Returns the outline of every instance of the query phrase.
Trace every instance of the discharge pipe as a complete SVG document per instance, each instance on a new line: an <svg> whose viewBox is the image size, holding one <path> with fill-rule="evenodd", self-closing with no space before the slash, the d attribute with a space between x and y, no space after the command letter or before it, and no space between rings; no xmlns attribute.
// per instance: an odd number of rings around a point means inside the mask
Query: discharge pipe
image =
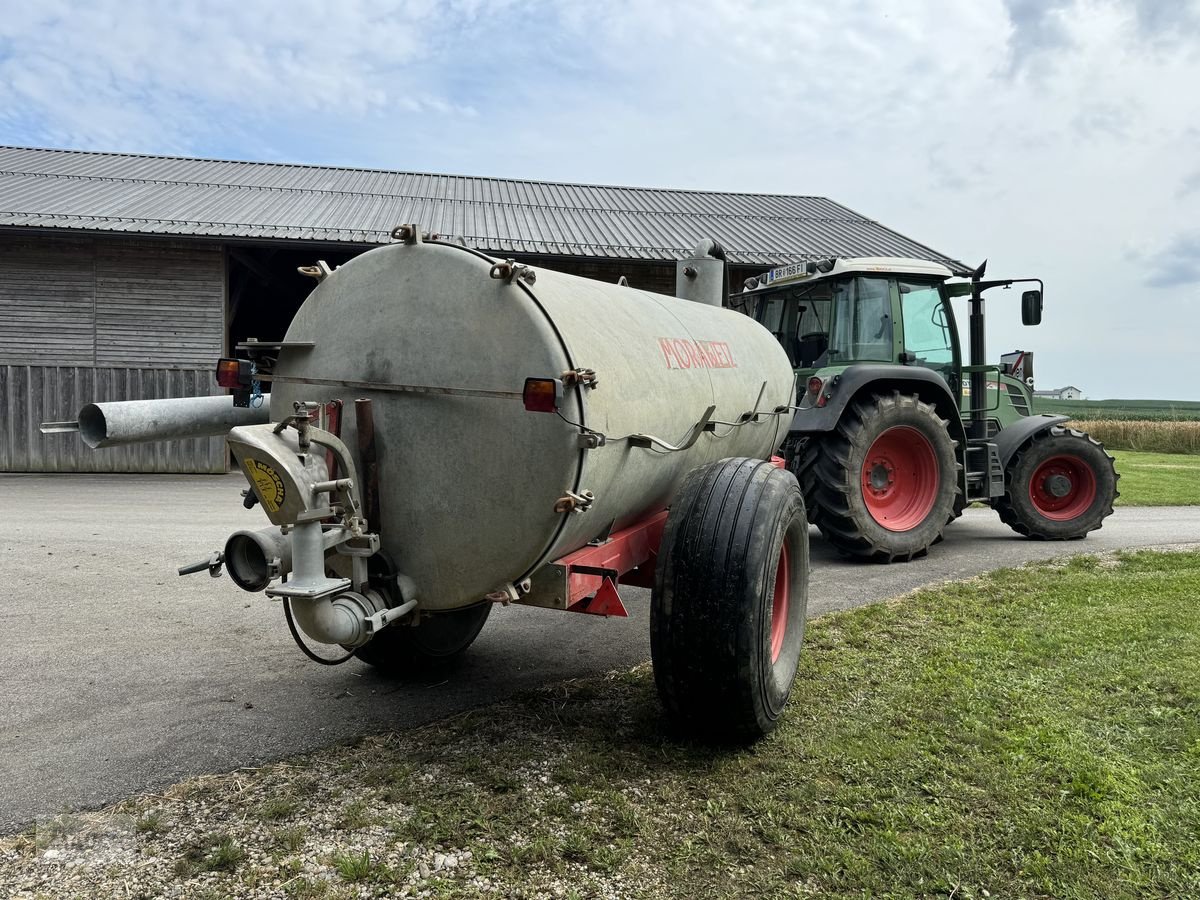
<svg viewBox="0 0 1200 900"><path fill-rule="evenodd" d="M234 407L232 396L219 396L123 401L87 404L78 414L78 428L83 441L93 449L150 441L193 438L224 435L236 426L268 423L270 410L270 395L263 395L261 405L257 407Z"/></svg>

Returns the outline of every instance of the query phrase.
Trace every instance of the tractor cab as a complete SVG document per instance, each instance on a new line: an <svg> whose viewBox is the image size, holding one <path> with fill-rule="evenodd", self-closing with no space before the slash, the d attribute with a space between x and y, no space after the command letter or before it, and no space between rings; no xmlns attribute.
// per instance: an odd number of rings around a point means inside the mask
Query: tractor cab
<svg viewBox="0 0 1200 900"><path fill-rule="evenodd" d="M1020 351L1002 356L999 365L966 366L951 298L971 297L971 282L951 280L959 274L939 263L907 258L871 257L830 259L784 266L748 280L744 291L734 301L776 336L796 368L798 385L811 388L798 396L799 407L820 403L820 395L810 387L827 383L851 366L866 364L917 367L936 372L963 418L971 417L974 406L982 407L983 431L993 436L1010 423L1032 413L1032 353ZM983 376L976 391L977 402L972 400L972 374ZM1033 314L1022 308L1028 325Z"/></svg>
<svg viewBox="0 0 1200 900"><path fill-rule="evenodd" d="M953 311L942 283L956 274L941 264L911 259L873 257L853 259L834 259L790 265L747 280L746 290L739 296L752 316L774 334L786 350L803 383L822 370L839 370L856 363L867 363L922 366L936 372L957 399L960 395L961 356Z"/></svg>

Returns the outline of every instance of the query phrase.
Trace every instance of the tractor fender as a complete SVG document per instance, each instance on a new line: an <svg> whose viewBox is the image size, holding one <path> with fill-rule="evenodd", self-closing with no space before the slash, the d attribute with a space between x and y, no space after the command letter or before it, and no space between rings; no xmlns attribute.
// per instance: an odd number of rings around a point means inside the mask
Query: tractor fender
<svg viewBox="0 0 1200 900"><path fill-rule="evenodd" d="M1069 416L1046 414L1040 414L1023 419L1002 429L992 440L997 445L1002 469L1006 469L1012 458L1019 449L1036 435L1068 420Z"/></svg>
<svg viewBox="0 0 1200 900"><path fill-rule="evenodd" d="M925 402L933 404L939 415L949 421L949 431L953 439L962 443L966 438L957 402L942 377L935 371L921 367L892 364L856 364L849 367L826 381L824 391L830 395L825 407L805 407L798 410L788 431L796 435L829 432L836 427L848 405L860 394L899 391L903 393L916 394Z"/></svg>

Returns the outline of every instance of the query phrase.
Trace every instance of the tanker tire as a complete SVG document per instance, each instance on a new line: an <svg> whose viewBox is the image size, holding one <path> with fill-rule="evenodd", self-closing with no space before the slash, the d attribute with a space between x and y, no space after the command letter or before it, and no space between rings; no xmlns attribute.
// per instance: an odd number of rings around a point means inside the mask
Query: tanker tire
<svg viewBox="0 0 1200 900"><path fill-rule="evenodd" d="M1038 433L1015 454L1006 471L1006 494L992 503L1002 521L1018 533L1036 540L1074 540L1102 527L1103 519L1112 514L1114 500L1120 495L1116 485L1120 477L1115 468L1114 459L1104 450L1103 445L1083 432L1054 425L1049 430ZM1093 481L1094 495L1090 502L1081 503L1078 514L1064 519L1049 518L1038 506L1031 481L1043 466L1053 465L1052 460L1065 458L1073 459L1076 465L1087 468ZM1051 505L1059 501L1050 499Z"/></svg>
<svg viewBox="0 0 1200 900"><path fill-rule="evenodd" d="M354 651L358 659L384 672L391 674L416 674L449 666L456 662L478 636L490 614L492 603L488 602L464 609L428 614L416 627L403 623L383 629L366 644Z"/></svg>
<svg viewBox="0 0 1200 900"><path fill-rule="evenodd" d="M826 539L845 556L881 562L906 561L925 555L931 545L938 542L946 525L954 518L961 466L956 458L956 442L950 435L947 421L940 418L932 405L923 402L916 396L894 392L890 395L873 395L867 400L851 403L833 432L809 439L804 446L798 467L810 521L818 527ZM870 451L879 437L894 428L912 429L925 438L932 450L938 477L932 504L919 523L902 531L889 529L875 519L865 502L862 472Z"/></svg>
<svg viewBox="0 0 1200 900"><path fill-rule="evenodd" d="M700 467L688 474L672 505L662 539L651 604L651 651L656 685L671 729L681 736L724 744L753 742L773 730L786 705L800 657L806 617L809 560L808 529L801 492L793 475L762 460L736 457ZM787 573L777 594L777 575Z"/></svg>

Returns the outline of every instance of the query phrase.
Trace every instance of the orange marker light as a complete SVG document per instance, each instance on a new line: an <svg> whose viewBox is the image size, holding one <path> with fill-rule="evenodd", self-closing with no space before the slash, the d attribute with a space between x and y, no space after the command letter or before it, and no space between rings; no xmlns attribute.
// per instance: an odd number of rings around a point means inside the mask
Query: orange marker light
<svg viewBox="0 0 1200 900"><path fill-rule="evenodd" d="M221 358L218 362L216 373L217 384L222 387L236 389L249 385L250 379L250 366L248 362L232 358Z"/></svg>
<svg viewBox="0 0 1200 900"><path fill-rule="evenodd" d="M524 383L523 394L523 401L526 411L539 412L555 412L558 408L562 397L563 387L562 383L559 379L537 378L527 378Z"/></svg>

